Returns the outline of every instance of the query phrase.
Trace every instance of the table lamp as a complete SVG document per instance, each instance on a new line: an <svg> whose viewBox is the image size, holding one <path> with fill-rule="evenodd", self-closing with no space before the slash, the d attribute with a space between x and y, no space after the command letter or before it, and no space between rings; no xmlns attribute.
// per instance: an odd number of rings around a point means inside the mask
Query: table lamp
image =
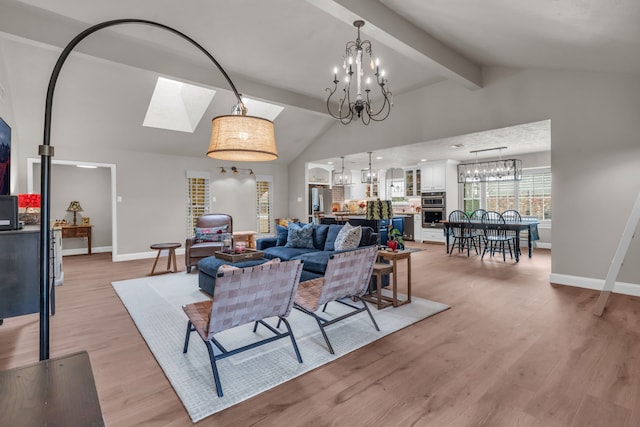
<svg viewBox="0 0 640 427"><path fill-rule="evenodd" d="M68 212L73 212L73 226L77 226L77 220L76 216L77 212L82 212L83 210L79 202L80 201L71 201L69 207L65 210Z"/></svg>

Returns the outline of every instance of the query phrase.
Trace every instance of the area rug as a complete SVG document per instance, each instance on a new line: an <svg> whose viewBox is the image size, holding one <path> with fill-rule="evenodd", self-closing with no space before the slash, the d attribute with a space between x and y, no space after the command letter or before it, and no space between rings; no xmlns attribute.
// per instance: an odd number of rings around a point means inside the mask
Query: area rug
<svg viewBox="0 0 640 427"><path fill-rule="evenodd" d="M209 358L205 345L196 333L192 333L188 354L182 353L187 323L187 318L181 307L186 304L207 299L208 295L198 290L198 275L182 273L141 278L111 283L189 414L194 423L206 417L274 387L370 343L384 336L449 308L444 304L413 297L411 303L398 307L372 311L381 331L376 331L365 312L328 327L327 332L336 354L329 353L315 320L294 309L288 319L298 344L303 360L302 364L298 363L290 340L284 339L220 360L218 365L224 396L220 399L216 393ZM271 335L265 327L259 327L257 333L252 332L252 325L246 325L216 334L217 339L229 350ZM329 303L325 317L338 316L345 311L343 304ZM268 323L275 325L271 318Z"/></svg>

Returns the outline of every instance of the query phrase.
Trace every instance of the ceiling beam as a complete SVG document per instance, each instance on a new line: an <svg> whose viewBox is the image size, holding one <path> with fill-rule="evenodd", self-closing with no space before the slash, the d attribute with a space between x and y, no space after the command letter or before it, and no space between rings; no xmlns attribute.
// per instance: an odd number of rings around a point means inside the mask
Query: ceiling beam
<svg viewBox="0 0 640 427"><path fill-rule="evenodd" d="M482 67L442 43L403 18L378 1L364 0L305 0L309 3L340 20L351 25L356 19L363 19L368 24L360 30L393 49L422 64L426 65L448 79L452 80L470 89L477 89L482 87Z"/></svg>

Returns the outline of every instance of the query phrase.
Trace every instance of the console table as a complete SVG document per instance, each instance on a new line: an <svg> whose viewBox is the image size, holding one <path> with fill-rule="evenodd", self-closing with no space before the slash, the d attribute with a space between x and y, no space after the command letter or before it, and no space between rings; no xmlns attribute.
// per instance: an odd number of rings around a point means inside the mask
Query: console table
<svg viewBox="0 0 640 427"><path fill-rule="evenodd" d="M91 239L92 235L92 225L72 225L70 226L62 226L62 238L87 238L88 250L88 254L91 255L92 247Z"/></svg>
<svg viewBox="0 0 640 427"><path fill-rule="evenodd" d="M61 357L45 360L31 365L0 371L0 425L7 426L39 427L44 426L105 426L88 354L84 351Z"/></svg>

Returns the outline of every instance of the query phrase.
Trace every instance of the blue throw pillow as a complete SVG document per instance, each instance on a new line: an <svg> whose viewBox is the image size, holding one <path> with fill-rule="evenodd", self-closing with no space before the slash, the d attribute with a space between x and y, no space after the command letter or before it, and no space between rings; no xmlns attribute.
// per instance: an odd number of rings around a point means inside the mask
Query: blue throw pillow
<svg viewBox="0 0 640 427"><path fill-rule="evenodd" d="M280 225L276 225L277 237L276 246L283 246L287 243L288 231L288 227L282 226Z"/></svg>
<svg viewBox="0 0 640 427"><path fill-rule="evenodd" d="M305 248L312 249L314 248L313 241L313 229L312 224L307 224L301 227L301 226L290 222L288 229L287 244L286 242L285 247L298 248Z"/></svg>

